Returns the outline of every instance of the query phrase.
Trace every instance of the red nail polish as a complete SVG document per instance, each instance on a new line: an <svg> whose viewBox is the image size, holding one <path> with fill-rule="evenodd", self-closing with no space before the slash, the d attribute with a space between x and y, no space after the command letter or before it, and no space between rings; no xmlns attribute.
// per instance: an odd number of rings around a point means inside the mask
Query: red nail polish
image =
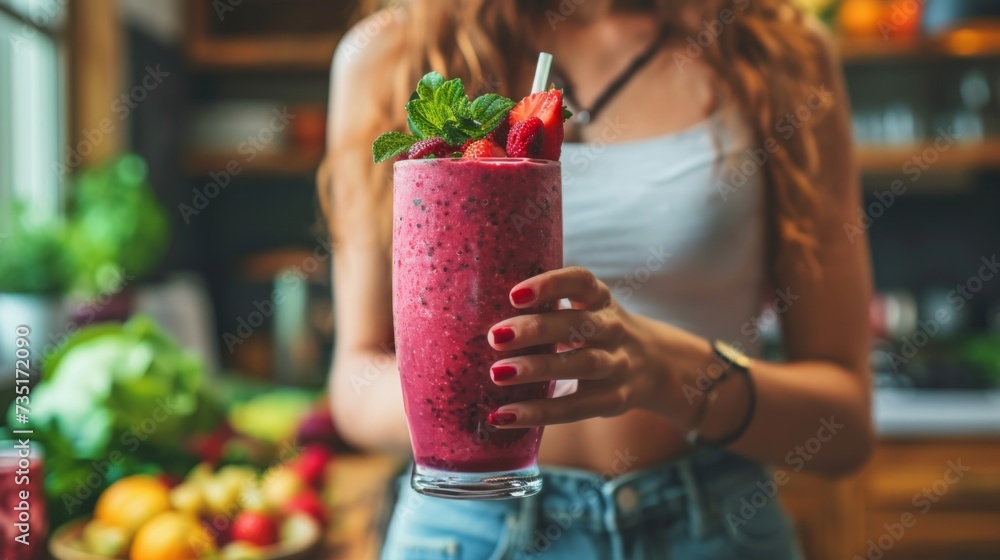
<svg viewBox="0 0 1000 560"><path fill-rule="evenodd" d="M502 327L502 328L493 329L492 333L495 343L500 344L508 342L514 339L515 334L512 328Z"/></svg>
<svg viewBox="0 0 1000 560"><path fill-rule="evenodd" d="M512 412L492 412L488 418L489 423L496 426L501 426L508 425L515 422L517 419L517 415Z"/></svg>
<svg viewBox="0 0 1000 560"><path fill-rule="evenodd" d="M519 305L527 304L535 300L536 296L533 290L529 288L521 288L511 293L511 298L514 304Z"/></svg>
<svg viewBox="0 0 1000 560"><path fill-rule="evenodd" d="M517 373L516 367L509 365L498 365L491 368L491 373L493 380L498 382L507 380L513 378Z"/></svg>

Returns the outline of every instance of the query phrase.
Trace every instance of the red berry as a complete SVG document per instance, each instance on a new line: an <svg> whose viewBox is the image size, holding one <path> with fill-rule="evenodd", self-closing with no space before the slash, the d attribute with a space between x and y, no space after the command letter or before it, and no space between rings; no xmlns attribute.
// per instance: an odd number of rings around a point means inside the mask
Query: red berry
<svg viewBox="0 0 1000 560"><path fill-rule="evenodd" d="M327 512L323 503L314 491L306 490L287 502L282 508L284 514L289 515L295 513L303 513L310 516L322 525L326 523L327 517Z"/></svg>
<svg viewBox="0 0 1000 560"><path fill-rule="evenodd" d="M496 143L500 146L506 146L511 126L508 121L509 115L509 111L495 129L491 132L491 136L495 143Z"/></svg>
<svg viewBox="0 0 1000 560"><path fill-rule="evenodd" d="M422 140L417 142L411 146L407 152L408 159L423 159L432 155L437 158L441 158L448 157L457 150L450 146L443 138L436 137Z"/></svg>
<svg viewBox="0 0 1000 560"><path fill-rule="evenodd" d="M247 542L262 547L273 545L279 540L279 528L275 519L264 513L257 511L244 511L237 516L233 523L231 530L231 540Z"/></svg>
<svg viewBox="0 0 1000 560"><path fill-rule="evenodd" d="M506 147L509 157L526 158L536 158L541 154L545 135L542 121L537 117L532 117L525 120L515 123L510 130Z"/></svg>
<svg viewBox="0 0 1000 560"><path fill-rule="evenodd" d="M545 92L535 93L525 98L512 109L508 117L508 124L512 126L517 123L536 116L542 121L544 129L544 141L539 157L555 161L560 159L564 133L563 99L561 90L550 90Z"/></svg>
<svg viewBox="0 0 1000 560"><path fill-rule="evenodd" d="M463 153L463 158L469 159L474 158L501 158L507 155L504 149L491 140L486 138L476 141L469 145Z"/></svg>
<svg viewBox="0 0 1000 560"><path fill-rule="evenodd" d="M331 457L331 453L324 447L319 445L309 445L298 457L293 464L292 468L309 484L315 487L323 485L326 466Z"/></svg>

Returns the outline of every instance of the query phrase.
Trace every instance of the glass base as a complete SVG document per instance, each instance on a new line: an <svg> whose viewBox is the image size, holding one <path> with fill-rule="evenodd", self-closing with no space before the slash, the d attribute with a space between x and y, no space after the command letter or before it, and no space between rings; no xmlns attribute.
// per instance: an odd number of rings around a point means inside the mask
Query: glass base
<svg viewBox="0 0 1000 560"><path fill-rule="evenodd" d="M417 493L440 498L467 500L495 500L527 497L538 493L542 487L542 481L537 464L520 470L477 473L462 473L437 470L415 465L411 477L411 486Z"/></svg>

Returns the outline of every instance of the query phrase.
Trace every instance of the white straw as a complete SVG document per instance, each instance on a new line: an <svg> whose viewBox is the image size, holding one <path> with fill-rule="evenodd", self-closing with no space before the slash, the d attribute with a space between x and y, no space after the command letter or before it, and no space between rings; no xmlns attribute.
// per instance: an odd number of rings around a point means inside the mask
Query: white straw
<svg viewBox="0 0 1000 560"><path fill-rule="evenodd" d="M533 83L532 93L538 93L544 91L547 87L553 60L553 56L549 53L541 52L539 56Z"/></svg>

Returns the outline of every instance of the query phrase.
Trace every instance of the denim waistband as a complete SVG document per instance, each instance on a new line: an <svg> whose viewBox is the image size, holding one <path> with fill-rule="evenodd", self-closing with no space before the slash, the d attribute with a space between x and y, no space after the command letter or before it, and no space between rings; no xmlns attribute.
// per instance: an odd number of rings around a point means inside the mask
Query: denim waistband
<svg viewBox="0 0 1000 560"><path fill-rule="evenodd" d="M536 504L523 503L551 522L580 524L593 531L614 533L655 518L665 522L685 519L690 526L692 534L703 535L713 493L737 480L762 476L764 466L722 450L707 450L651 468L627 473L612 479L590 471L561 468L542 468L543 492L535 498Z"/></svg>

